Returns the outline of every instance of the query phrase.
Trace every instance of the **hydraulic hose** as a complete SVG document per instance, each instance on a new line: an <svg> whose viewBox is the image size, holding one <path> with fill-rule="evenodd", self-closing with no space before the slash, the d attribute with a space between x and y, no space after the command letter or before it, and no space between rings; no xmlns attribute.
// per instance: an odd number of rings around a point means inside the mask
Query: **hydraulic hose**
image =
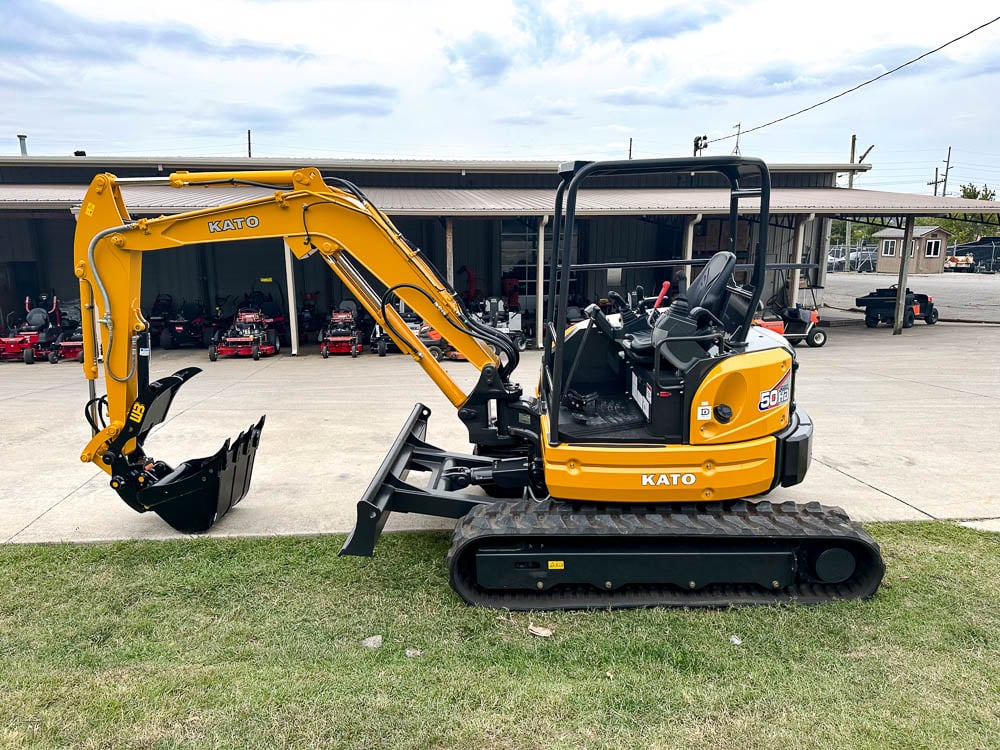
<svg viewBox="0 0 1000 750"><path fill-rule="evenodd" d="M92 238L88 246L88 261L91 272L103 299L105 308L105 316L98 320L107 327L109 331L108 351L105 356L105 369L109 377L120 383L126 383L134 376L137 364L135 348L130 341L130 359L129 370L125 377L118 377L112 370L110 355L114 347L114 327L112 323L110 299L96 266L95 259L95 252L96 244L105 237L111 234L132 229L137 225L134 223L108 228L100 231ZM95 340L95 350L97 345Z"/></svg>

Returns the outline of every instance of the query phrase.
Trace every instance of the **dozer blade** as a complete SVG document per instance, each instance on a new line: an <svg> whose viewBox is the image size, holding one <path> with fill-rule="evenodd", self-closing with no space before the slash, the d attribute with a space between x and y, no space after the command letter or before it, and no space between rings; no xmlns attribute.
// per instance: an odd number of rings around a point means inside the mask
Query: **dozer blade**
<svg viewBox="0 0 1000 750"><path fill-rule="evenodd" d="M338 555L373 556L375 545L391 512L408 512L447 518L461 518L479 505L492 502L487 498L468 495L450 489L452 472L466 469L490 467L492 460L484 457L453 453L434 447L424 441L430 409L419 402L414 408L357 506L357 522ZM410 471L428 474L427 483L422 488L405 481Z"/></svg>
<svg viewBox="0 0 1000 750"><path fill-rule="evenodd" d="M140 393L132 407L127 425L110 445L103 459L112 466L111 485L132 508L140 512L153 511L175 529L184 533L205 532L244 497L249 488L254 461L264 423L265 416L234 440L229 440L212 456L187 460L174 467L145 455L143 444L151 429L163 421L177 390L201 369L191 367L152 383ZM135 440L135 448L126 454L123 449Z"/></svg>

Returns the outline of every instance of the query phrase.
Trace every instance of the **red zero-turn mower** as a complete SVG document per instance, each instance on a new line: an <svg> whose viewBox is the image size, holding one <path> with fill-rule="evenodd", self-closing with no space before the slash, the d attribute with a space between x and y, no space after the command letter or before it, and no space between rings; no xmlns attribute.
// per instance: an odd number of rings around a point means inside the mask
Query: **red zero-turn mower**
<svg viewBox="0 0 1000 750"><path fill-rule="evenodd" d="M269 356L280 352L280 343L277 330L265 328L264 317L258 308L241 308L237 313L231 327L226 330L210 345L208 353L210 361L216 361L219 356L249 356L258 361L261 356Z"/></svg>
<svg viewBox="0 0 1000 750"><path fill-rule="evenodd" d="M199 303L189 303L185 302L178 309L167 316L159 337L159 344L164 349L174 349L187 345L202 347L206 345L206 339L210 337L211 325L207 310Z"/></svg>
<svg viewBox="0 0 1000 750"><path fill-rule="evenodd" d="M10 312L7 317L7 329L2 337L0 335L0 360L22 360L29 364L34 362L34 348L29 336L19 333L19 328L15 319L17 312Z"/></svg>
<svg viewBox="0 0 1000 750"><path fill-rule="evenodd" d="M84 361L83 344L83 332L82 323L79 319L82 311L78 301L74 301L67 304L64 312L59 315L61 331L51 346L48 352L48 359L50 363L55 364L65 359L81 363Z"/></svg>
<svg viewBox="0 0 1000 750"><path fill-rule="evenodd" d="M348 311L334 311L331 315L326 327L320 332L320 352L323 358L328 358L330 354L343 354L348 353L355 359L363 350L363 333L357 326L354 315Z"/></svg>
<svg viewBox="0 0 1000 750"><path fill-rule="evenodd" d="M444 360L466 361L467 357L448 343L437 330L426 324L422 324L418 330L418 336L435 359L439 361Z"/></svg>
<svg viewBox="0 0 1000 750"><path fill-rule="evenodd" d="M287 345L291 345L289 323L287 317L287 308L281 284L276 283L271 276L263 276L255 280L252 289L245 297L239 307L255 307L261 312L265 329L274 329L277 333L277 341ZM274 294L270 289L274 289L277 293L277 299Z"/></svg>
<svg viewBox="0 0 1000 750"><path fill-rule="evenodd" d="M83 345L83 331L82 326L78 326L75 330L61 333L59 337L49 350L48 359L50 363L55 364L64 359L75 361L81 363L84 361Z"/></svg>
<svg viewBox="0 0 1000 750"><path fill-rule="evenodd" d="M21 359L27 364L33 364L38 358L47 359L50 350L62 333L57 297L43 294L38 296L37 305L32 305L31 297L26 297L25 302L26 315L24 321L17 326L9 315L7 336L0 338L0 359Z"/></svg>
<svg viewBox="0 0 1000 750"><path fill-rule="evenodd" d="M300 344L321 338L321 333L324 329L325 317L318 307L319 292L308 292L303 295L303 301L298 313L298 336Z"/></svg>

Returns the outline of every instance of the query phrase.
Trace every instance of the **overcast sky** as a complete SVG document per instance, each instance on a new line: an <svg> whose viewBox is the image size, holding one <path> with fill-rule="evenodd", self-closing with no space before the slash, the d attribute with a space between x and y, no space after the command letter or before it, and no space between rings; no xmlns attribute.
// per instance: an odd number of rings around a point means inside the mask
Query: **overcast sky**
<svg viewBox="0 0 1000 750"><path fill-rule="evenodd" d="M93 156L246 156L249 128L254 156L305 158L554 159L625 158L631 137L633 158L690 155L695 134L719 139L808 107L900 65L993 19L999 6L979 0L939 3L885 0L823 2L770 0L675 2L564 0L173 0L150 3L133 0L0 0L0 154L19 154L17 133L27 133L30 156L68 156L78 148ZM740 152L778 163L848 161L852 132L858 134L858 154L875 144L866 161L875 168L856 181L856 187L931 193L930 182L952 148L949 194L968 181L1000 189L1000 33L999 21L894 74L797 117L741 136ZM731 154L735 138L711 143L707 154Z"/></svg>

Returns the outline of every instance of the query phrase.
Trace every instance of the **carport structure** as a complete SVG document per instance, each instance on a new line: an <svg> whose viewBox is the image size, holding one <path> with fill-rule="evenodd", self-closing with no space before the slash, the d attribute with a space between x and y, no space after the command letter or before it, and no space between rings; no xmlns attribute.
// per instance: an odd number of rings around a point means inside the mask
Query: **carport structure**
<svg viewBox="0 0 1000 750"><path fill-rule="evenodd" d="M88 157L60 158L0 157L0 311L19 307L25 295L53 289L66 298L77 295L71 264L74 217L92 175L106 170L126 179L122 192L134 218L180 213L271 194L268 188L216 186L179 190L163 183L171 171L244 171L309 166L356 183L463 293L500 297L503 279L516 278L521 303L537 320L544 319L540 289L546 264L538 262L550 246L552 213L559 166L556 162L499 162L230 159L131 159ZM781 295L789 306L799 301L800 282L822 294L830 219L843 219L897 227L918 216L958 215L975 221L996 220L993 202L836 187L838 174L869 171L869 164L772 164L772 181L769 262L774 268L765 297ZM627 262L677 258L697 261L714 251L728 230L729 190L701 174L690 179L619 178L606 180L580 194L577 212L580 224L579 243L573 251L581 263L599 257ZM322 290L330 307L344 298L340 284L315 257L293 266L287 248L257 241L188 247L144 257L144 301L162 291L208 304L217 297L247 292L259 277L284 278L290 321L295 324L298 297L304 292ZM658 288L662 271L634 268L613 277L587 273L571 281L580 300L601 298L609 289ZM741 220L739 234L742 262L750 262L756 227ZM749 199L746 211L757 208Z"/></svg>

